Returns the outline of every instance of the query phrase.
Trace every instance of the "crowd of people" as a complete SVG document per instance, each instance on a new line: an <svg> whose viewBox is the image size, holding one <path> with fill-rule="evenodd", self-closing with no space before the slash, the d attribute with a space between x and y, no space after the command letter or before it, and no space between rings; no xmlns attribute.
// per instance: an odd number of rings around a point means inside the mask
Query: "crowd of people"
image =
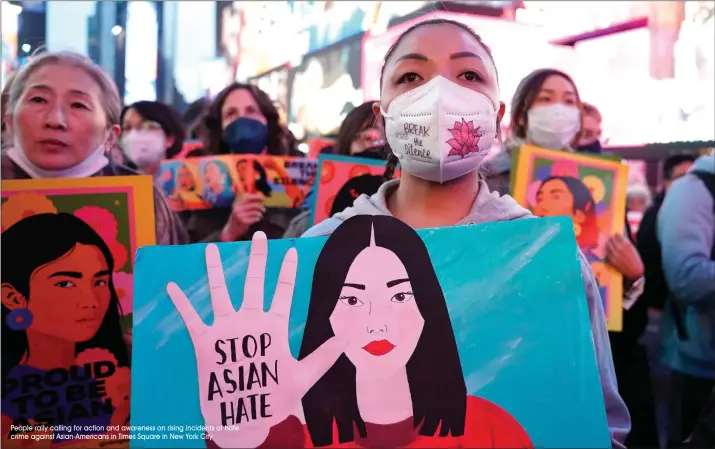
<svg viewBox="0 0 715 449"><path fill-rule="evenodd" d="M385 176L366 194L336 210L334 216L309 228L309 210L293 216L264 206L262 195L242 194L231 207L175 213L158 187L154 189L157 245L250 240L255 232L263 230L270 239L329 235L347 218L360 214L393 216L416 229L525 219L532 215L509 196L512 154L523 143L568 152L600 153L601 117L597 108L582 101L576 84L568 74L554 69L535 70L521 82L512 98L510 135L501 135L505 106L501 101L498 72L488 46L469 27L446 19L420 23L404 32L386 55L380 76L381 98L357 107L344 120L333 147L323 151L350 156L386 159ZM626 223L626 233L612 236L606 245L606 260L622 276L627 303L622 332L607 332L599 289L587 259L579 255L611 440L614 447L659 447L659 437L667 440L667 447L713 445L713 399L715 391L715 155L677 156L665 161L662 187L653 200L649 191L631 191L630 209L643 215L637 233ZM150 100L123 106L116 86L104 70L84 56L69 52L38 53L9 79L2 93L2 179L76 178L146 174L158 179L160 164L165 159L224 154L260 154L301 156L296 139L281 121L276 107L267 94L251 84L232 83L211 100L203 98L190 106L183 117L169 105ZM420 124L441 130L435 138L448 138L439 123L441 111L472 113L483 133L472 156L450 165L434 164L404 149L402 132L406 117L422 114ZM503 141L503 150L488 158L495 138ZM204 144L186 154L183 149L190 139ZM391 179L398 164L401 170L400 179ZM667 436L659 435L659 428L667 428Z"/></svg>

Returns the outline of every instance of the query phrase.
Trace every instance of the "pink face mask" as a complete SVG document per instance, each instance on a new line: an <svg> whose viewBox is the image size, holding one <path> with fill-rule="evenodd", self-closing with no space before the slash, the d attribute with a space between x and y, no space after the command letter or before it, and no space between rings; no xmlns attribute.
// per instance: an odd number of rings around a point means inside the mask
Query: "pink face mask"
<svg viewBox="0 0 715 449"><path fill-rule="evenodd" d="M123 135L122 140L122 149L129 159L139 166L143 166L153 164L158 162L165 157L165 149L166 138L162 131L152 130L132 130Z"/></svg>

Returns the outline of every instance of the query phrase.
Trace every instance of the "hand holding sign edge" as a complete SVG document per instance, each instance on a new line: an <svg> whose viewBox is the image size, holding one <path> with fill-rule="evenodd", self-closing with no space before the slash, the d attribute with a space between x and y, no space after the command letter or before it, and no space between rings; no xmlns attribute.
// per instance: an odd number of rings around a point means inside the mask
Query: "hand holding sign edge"
<svg viewBox="0 0 715 449"><path fill-rule="evenodd" d="M256 232L252 239L242 307L237 311L233 308L227 286L218 248L214 243L206 246L206 260L209 290L215 319L211 327L205 324L179 286L173 282L167 284L167 292L188 330L196 353L201 411L206 425L213 440L219 447L256 447L264 442L272 427L286 419L295 409L303 396L333 365L343 352L346 343L334 337L330 339L301 361L297 361L290 352L288 340L288 326L297 269L298 256L295 248L289 249L284 258L270 311L263 312L264 285L268 251L267 237L263 232ZM223 407L231 407L243 401L246 395L264 395L269 415L250 420L246 417L247 423L235 423L234 430L220 429L224 422ZM257 353L258 347L251 358L242 353L234 360L226 360L226 352L221 352L223 357L217 357L219 343L246 336L256 342L258 335L271 332L279 341L271 341ZM244 377L249 380L249 360L251 365L261 365L274 372L278 382L263 385L258 381L258 387L244 391L236 388L232 391L223 384L225 374L237 378L239 370L244 370ZM240 414L237 405L234 418ZM240 339L235 346L241 347Z"/></svg>

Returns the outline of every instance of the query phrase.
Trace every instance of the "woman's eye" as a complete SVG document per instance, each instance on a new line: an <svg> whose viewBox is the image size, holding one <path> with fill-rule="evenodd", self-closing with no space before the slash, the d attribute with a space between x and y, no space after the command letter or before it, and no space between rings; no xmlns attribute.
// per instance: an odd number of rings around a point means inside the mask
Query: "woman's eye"
<svg viewBox="0 0 715 449"><path fill-rule="evenodd" d="M85 104L81 103L78 103L76 102L71 104L71 107L77 109L89 109Z"/></svg>
<svg viewBox="0 0 715 449"><path fill-rule="evenodd" d="M401 77L398 80L397 84L410 83L412 83L422 79L422 77L414 72L410 72L405 74Z"/></svg>
<svg viewBox="0 0 715 449"><path fill-rule="evenodd" d="M483 79L482 78L477 72L473 71L466 71L459 76L463 77L466 81L480 81Z"/></svg>
<svg viewBox="0 0 715 449"><path fill-rule="evenodd" d="M29 100L29 102L36 103L45 103L46 101L45 99L41 97L35 96L36 97L31 97Z"/></svg>
<svg viewBox="0 0 715 449"><path fill-rule="evenodd" d="M97 286L104 286L108 285L108 282L105 280L97 280L94 285Z"/></svg>
<svg viewBox="0 0 715 449"><path fill-rule="evenodd" d="M351 307L359 307L363 305L364 303L357 298L353 296L344 296L339 298L341 302Z"/></svg>
<svg viewBox="0 0 715 449"><path fill-rule="evenodd" d="M75 284L73 282L69 281L60 281L55 284L56 287L63 288L70 288L75 286Z"/></svg>
<svg viewBox="0 0 715 449"><path fill-rule="evenodd" d="M412 299L413 297L413 293L411 292L402 292L394 295L391 300L392 302L401 303L405 303Z"/></svg>

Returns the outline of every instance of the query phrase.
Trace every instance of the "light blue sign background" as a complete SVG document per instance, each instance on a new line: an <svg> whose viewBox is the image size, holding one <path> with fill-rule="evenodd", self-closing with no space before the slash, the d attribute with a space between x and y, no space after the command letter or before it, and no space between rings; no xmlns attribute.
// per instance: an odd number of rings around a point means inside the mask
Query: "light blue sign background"
<svg viewBox="0 0 715 449"><path fill-rule="evenodd" d="M418 231L425 243L446 298L469 394L485 398L506 409L524 427L536 447L611 447L593 347L586 300L572 225L569 218L548 218ZM204 243L184 246L142 248L137 252L135 282L131 426L205 425L201 415L194 349L186 328L166 292L167 283L174 281L182 288L206 323L213 321L207 286ZM270 240L266 279L266 311L272 298L282 259L291 246L298 248L298 273L290 321L290 343L293 354L298 354L308 307L314 265L326 238ZM228 288L236 308L240 307L250 242L219 244ZM204 447L202 440L132 440L132 448ZM135 432L133 438L155 434L161 439L171 431Z"/></svg>

